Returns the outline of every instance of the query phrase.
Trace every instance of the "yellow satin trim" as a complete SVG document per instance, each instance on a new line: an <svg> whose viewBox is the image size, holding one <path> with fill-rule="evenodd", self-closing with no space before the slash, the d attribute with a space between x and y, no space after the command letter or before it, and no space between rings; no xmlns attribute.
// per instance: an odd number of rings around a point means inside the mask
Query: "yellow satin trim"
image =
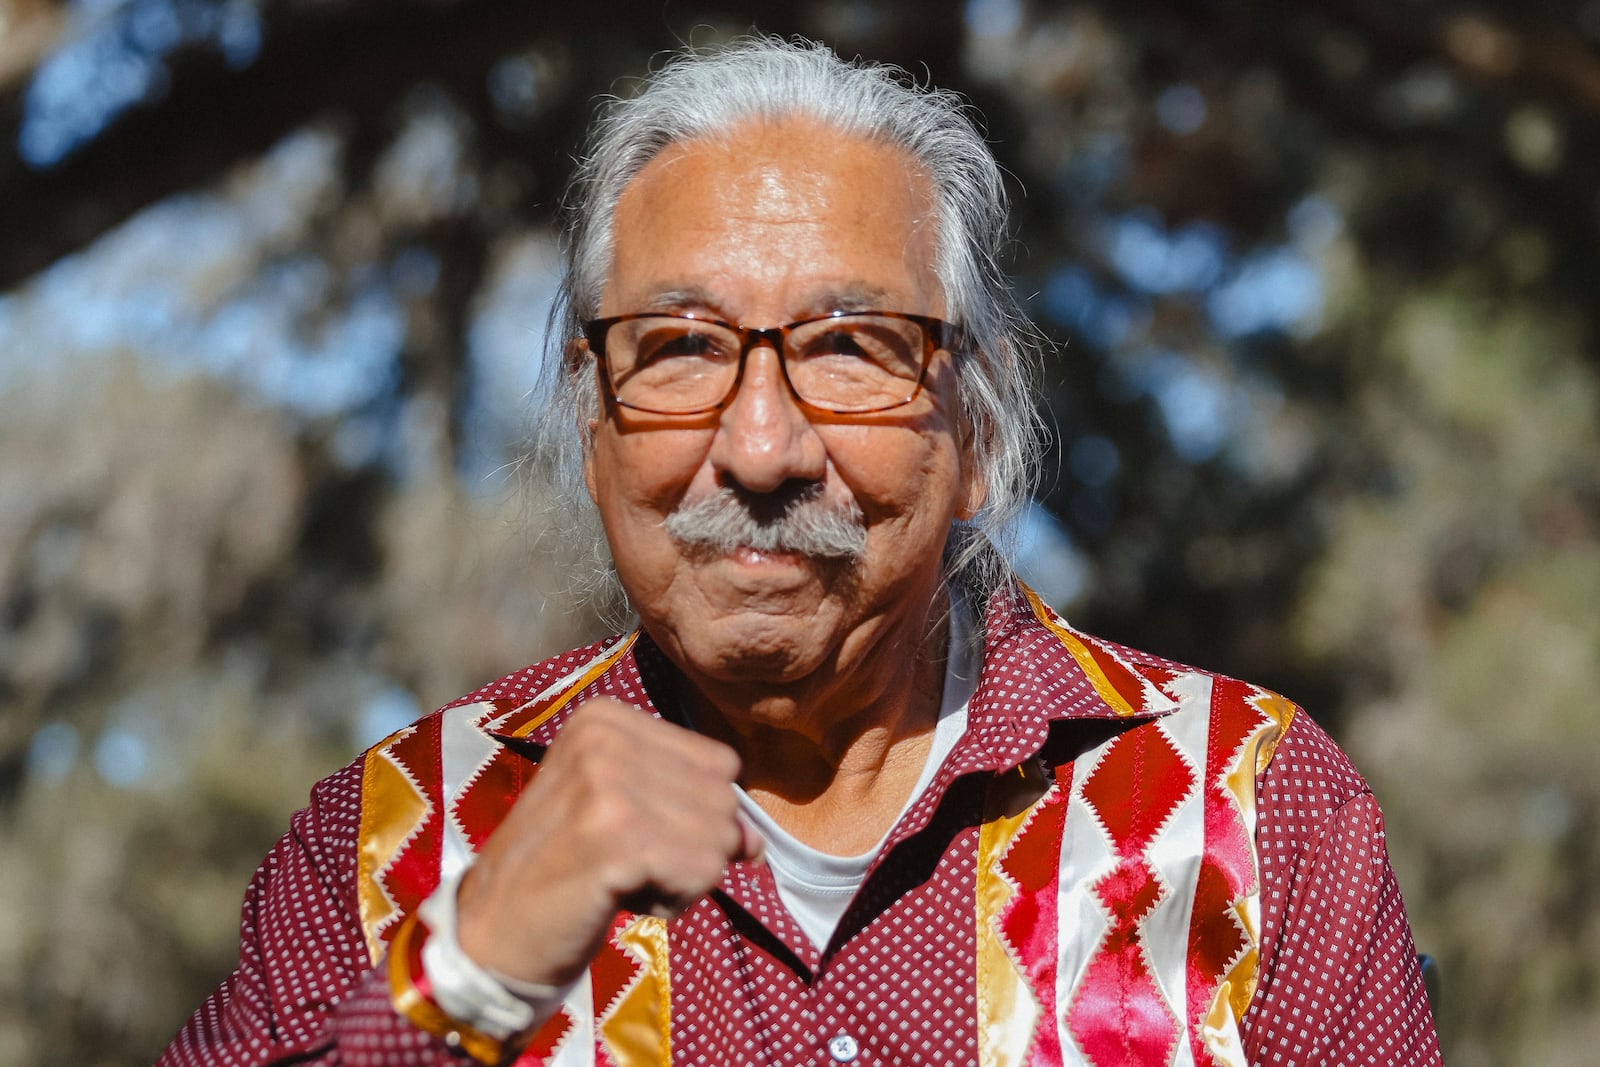
<svg viewBox="0 0 1600 1067"><path fill-rule="evenodd" d="M597 1032L616 1067L667 1067L671 1061L671 1015L669 945L665 921L651 916L640 916L614 935L614 943L641 964L642 970L628 989L620 995L614 1008L597 1022Z"/></svg>
<svg viewBox="0 0 1600 1067"><path fill-rule="evenodd" d="M596 661L550 705L527 722L512 731L512 736L525 737L547 722L587 686L617 662L632 646L637 640L639 631L635 630L624 639L613 652Z"/></svg>
<svg viewBox="0 0 1600 1067"><path fill-rule="evenodd" d="M505 1058L506 1050L502 1043L474 1029L456 1021L416 989L409 970L409 943L415 934L417 920L413 915L397 930L390 955L388 970L391 998L396 1011L424 1031L451 1041L476 1060L485 1064L500 1064Z"/></svg>
<svg viewBox="0 0 1600 1067"><path fill-rule="evenodd" d="M1204 1044L1220 1064L1230 1067L1246 1064L1240 1038L1240 1023L1256 991L1259 977L1260 911L1259 859L1256 855L1256 883L1249 894L1233 902L1233 915L1249 945L1228 969L1201 1024ZM1256 788L1259 775L1267 769L1277 746L1297 710L1293 703L1268 690L1259 690L1246 701L1262 715L1262 720L1242 741L1224 781L1254 849L1257 824Z"/></svg>
<svg viewBox="0 0 1600 1067"><path fill-rule="evenodd" d="M1238 999L1230 981L1224 981L1214 996L1211 1008L1200 1023L1205 1047L1213 1057L1217 1067L1246 1067L1247 1063L1242 1045L1240 1022L1242 1012L1234 1011L1233 1002ZM1253 973L1255 952L1250 951L1251 969ZM1254 986L1253 974L1250 982Z"/></svg>
<svg viewBox="0 0 1600 1067"><path fill-rule="evenodd" d="M1267 690L1260 690L1258 695L1250 698L1248 702L1270 720L1255 737L1255 775L1263 774L1270 763L1279 740L1289 727L1297 709L1296 705L1282 696ZM1253 801L1254 785L1253 780L1249 790Z"/></svg>
<svg viewBox="0 0 1600 1067"><path fill-rule="evenodd" d="M1037 767L1030 763L1024 771L1001 775L991 786L979 839L976 874L976 977L978 1063L983 1067L1014 1067L1023 1063L1034 1036L1041 1009L1021 971L1004 944L998 924L1017 887L1002 871L999 864L1049 789Z"/></svg>
<svg viewBox="0 0 1600 1067"><path fill-rule="evenodd" d="M1060 640L1089 679L1097 694L1118 716L1129 717L1139 714L1126 697L1115 688L1080 637L1074 632L1057 621L1054 614L1027 584L1018 583L1032 611L1041 624ZM1158 692L1141 678L1141 683L1145 685L1147 702ZM1162 703L1171 703L1163 694L1155 699ZM1130 673L1137 675L1130 667Z"/></svg>
<svg viewBox="0 0 1600 1067"><path fill-rule="evenodd" d="M378 879L429 812L429 802L407 774L389 754L389 748L412 730L409 726L374 746L366 755L363 772L361 825L358 849L358 909L371 961L376 964L384 952L382 929L396 918L398 910ZM542 725L631 648L638 635L635 630L610 653L593 663L554 703L514 732L516 736L524 736Z"/></svg>
<svg viewBox="0 0 1600 1067"><path fill-rule="evenodd" d="M375 965L385 952L381 930L397 913L398 909L380 883L379 876L426 817L430 805L412 781L388 754L388 747L412 729L408 727L368 751L363 772L361 824L358 851L358 904L360 919L371 960Z"/></svg>

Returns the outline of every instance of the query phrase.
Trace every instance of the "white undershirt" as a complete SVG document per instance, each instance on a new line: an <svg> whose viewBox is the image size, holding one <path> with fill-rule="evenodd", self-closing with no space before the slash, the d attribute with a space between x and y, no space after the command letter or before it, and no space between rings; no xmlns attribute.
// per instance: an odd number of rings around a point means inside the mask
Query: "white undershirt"
<svg viewBox="0 0 1600 1067"><path fill-rule="evenodd" d="M837 856L809 847L780 827L743 789L736 786L742 809L765 838L765 860L773 875L779 897L803 931L819 950L824 949L888 836L888 832L866 852L852 856ZM969 702L976 686L982 648L974 646L971 613L963 598L952 591L948 651L940 711L927 758L917 780L891 827L920 799L947 756L965 730Z"/></svg>

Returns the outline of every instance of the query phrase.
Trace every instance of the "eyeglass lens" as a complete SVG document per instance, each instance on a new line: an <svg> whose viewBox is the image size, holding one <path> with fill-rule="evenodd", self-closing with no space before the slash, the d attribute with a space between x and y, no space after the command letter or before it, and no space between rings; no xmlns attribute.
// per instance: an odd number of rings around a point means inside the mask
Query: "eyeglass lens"
<svg viewBox="0 0 1600 1067"><path fill-rule="evenodd" d="M786 328L782 356L794 393L811 405L841 413L876 410L905 403L915 395L927 348L923 328L912 320L867 314L829 317ZM646 316L613 323L604 342L612 389L623 404L663 413L701 411L720 405L731 391L740 370L741 333L722 324L670 316Z"/></svg>

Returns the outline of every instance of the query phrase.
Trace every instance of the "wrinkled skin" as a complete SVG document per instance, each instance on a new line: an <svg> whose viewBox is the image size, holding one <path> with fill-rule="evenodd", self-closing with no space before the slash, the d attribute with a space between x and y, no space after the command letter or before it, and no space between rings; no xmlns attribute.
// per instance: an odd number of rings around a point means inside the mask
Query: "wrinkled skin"
<svg viewBox="0 0 1600 1067"><path fill-rule="evenodd" d="M936 353L922 393L904 408L864 418L825 417L801 409L783 381L777 353L763 346L751 351L739 391L719 412L693 417L642 416L606 403L589 426L586 484L601 514L620 576L646 630L684 675L696 732L650 718L612 701L593 701L572 715L531 786L482 851L458 896L461 945L477 961L521 980L559 984L583 971L619 908L676 915L715 885L726 863L758 855L760 840L738 815L732 784L737 781L789 832L817 847L844 855L868 849L888 829L925 761L940 696L947 605L940 556L953 519L973 513L982 501L959 417L949 353ZM934 269L935 235L926 180L899 151L792 121L739 127L722 140L681 142L660 153L625 190L616 214L614 260L599 314L660 310L707 313L740 324L769 327L838 309L882 309L943 316L946 310ZM854 564L744 548L720 555L686 551L661 526L673 509L725 485L757 497L783 496L806 484L859 507L866 521L866 552Z"/></svg>

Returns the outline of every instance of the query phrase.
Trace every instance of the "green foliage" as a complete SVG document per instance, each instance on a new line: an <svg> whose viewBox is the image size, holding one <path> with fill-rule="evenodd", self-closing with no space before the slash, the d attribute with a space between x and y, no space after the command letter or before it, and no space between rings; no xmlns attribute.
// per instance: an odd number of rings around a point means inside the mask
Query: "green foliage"
<svg viewBox="0 0 1600 1067"><path fill-rule="evenodd" d="M1386 294L1364 301L1364 332L1378 337L1344 422L1362 461L1382 490L1348 484L1333 512L1324 551L1308 575L1296 633L1303 648L1323 661L1353 669L1345 742L1386 806L1390 842L1422 944L1441 957L1445 986L1441 1023L1453 1038L1453 1063L1582 1063L1590 1056L1597 909L1595 832L1600 793L1592 768L1596 729L1588 704L1600 685L1600 545L1591 506L1600 481L1596 380L1572 317L1548 303L1483 299L1470 275L1446 289Z"/></svg>

